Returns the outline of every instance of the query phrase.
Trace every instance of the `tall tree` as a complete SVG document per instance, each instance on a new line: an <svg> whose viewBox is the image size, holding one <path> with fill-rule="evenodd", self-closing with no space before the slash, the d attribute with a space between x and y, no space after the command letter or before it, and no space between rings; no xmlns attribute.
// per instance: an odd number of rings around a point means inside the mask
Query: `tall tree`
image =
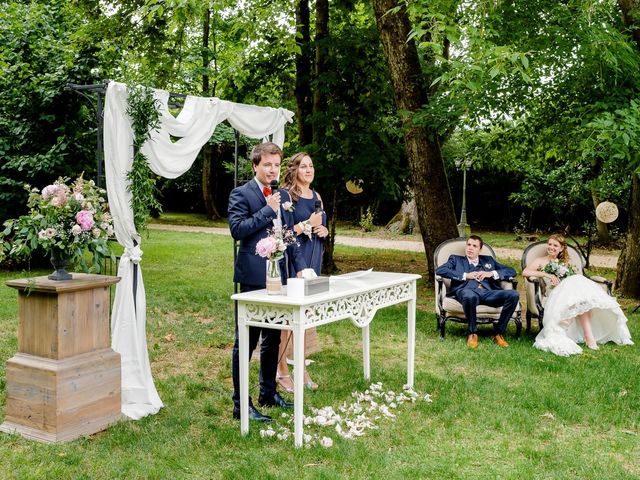
<svg viewBox="0 0 640 480"><path fill-rule="evenodd" d="M640 298L640 179L639 175L640 145L635 144L635 150L632 154L636 170L633 175L631 194L631 200L628 212L628 221L627 232L623 248L617 265L618 273L616 283L617 290L624 295ZM640 50L640 0L618 0L618 4L622 12L624 24L632 36L636 48Z"/></svg>
<svg viewBox="0 0 640 480"><path fill-rule="evenodd" d="M214 38L213 47L210 49L211 22L212 12L210 8L206 8L203 15L202 54L202 91L204 96L210 96L215 97L216 93L216 81L213 82L213 88L210 89L210 81L211 61L215 62L213 68L215 73L217 65L215 64L216 60L215 25L213 34ZM201 152L202 158L202 195L207 217L209 219L216 219L221 217L215 205L213 192L214 184L215 166L214 157L212 154L212 146L208 141L203 147Z"/></svg>
<svg viewBox="0 0 640 480"><path fill-rule="evenodd" d="M411 25L404 3L396 0L372 0L379 32L394 89L397 108L403 115L402 120L406 154L408 159L422 237L427 257L427 266L430 278L434 275L433 256L436 246L447 239L457 236L456 221L451 197L441 152L438 133L434 129L414 124L412 116L428 103L429 98L415 43L411 38Z"/></svg>
<svg viewBox="0 0 640 480"><path fill-rule="evenodd" d="M309 5L309 0L296 0L296 40L299 50L296 54L295 58L296 72L295 89L296 105L296 120L298 128L299 144L303 147L312 143L313 139L312 125L311 118L313 110L311 83L312 79L311 62L310 12Z"/></svg>

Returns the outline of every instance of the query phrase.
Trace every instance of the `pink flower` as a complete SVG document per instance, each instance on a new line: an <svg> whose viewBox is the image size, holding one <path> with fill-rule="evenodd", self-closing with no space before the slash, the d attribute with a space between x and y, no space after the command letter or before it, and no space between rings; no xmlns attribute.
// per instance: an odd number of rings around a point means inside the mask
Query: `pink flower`
<svg viewBox="0 0 640 480"><path fill-rule="evenodd" d="M257 243L256 248L256 254L260 256L265 258L269 258L275 252L277 248L277 242L271 235L262 239Z"/></svg>
<svg viewBox="0 0 640 480"><path fill-rule="evenodd" d="M76 222L81 226L82 230L86 231L91 230L94 224L93 214L89 211L85 210L80 210L76 215Z"/></svg>

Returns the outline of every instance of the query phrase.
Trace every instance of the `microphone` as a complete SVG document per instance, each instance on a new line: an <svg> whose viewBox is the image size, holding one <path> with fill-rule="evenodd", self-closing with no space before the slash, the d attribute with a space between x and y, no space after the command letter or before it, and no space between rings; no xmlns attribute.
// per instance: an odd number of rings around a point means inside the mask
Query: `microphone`
<svg viewBox="0 0 640 480"><path fill-rule="evenodd" d="M279 186L277 178L270 181L270 187L272 194L272 195L276 193L278 189ZM280 206L276 211L276 218L274 221L274 227L277 223L281 228L281 217Z"/></svg>
<svg viewBox="0 0 640 480"><path fill-rule="evenodd" d="M322 211L322 204L320 200L316 200L315 203L315 209L314 213L321 213Z"/></svg>

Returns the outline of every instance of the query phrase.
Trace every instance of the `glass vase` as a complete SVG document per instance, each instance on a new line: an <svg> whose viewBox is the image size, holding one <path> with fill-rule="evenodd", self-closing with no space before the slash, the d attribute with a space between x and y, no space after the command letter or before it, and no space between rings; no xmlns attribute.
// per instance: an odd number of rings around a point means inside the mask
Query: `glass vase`
<svg viewBox="0 0 640 480"><path fill-rule="evenodd" d="M278 259L268 258L266 264L266 289L268 294L281 294L282 288L282 284L280 272Z"/></svg>
<svg viewBox="0 0 640 480"><path fill-rule="evenodd" d="M51 250L51 255L50 259L51 263L55 270L52 274L48 275L47 279L58 281L71 280L72 276L66 269L69 263L70 257L69 253L65 251L60 249L55 248Z"/></svg>

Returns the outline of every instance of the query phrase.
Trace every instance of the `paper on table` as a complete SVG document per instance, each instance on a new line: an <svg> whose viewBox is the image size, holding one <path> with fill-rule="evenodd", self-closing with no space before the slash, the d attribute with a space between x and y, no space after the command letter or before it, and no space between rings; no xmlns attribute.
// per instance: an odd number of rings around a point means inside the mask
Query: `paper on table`
<svg viewBox="0 0 640 480"><path fill-rule="evenodd" d="M340 275L334 276L330 276L331 280L351 280L365 275L373 271L373 268L370 268L370 269L362 271L358 271Z"/></svg>

